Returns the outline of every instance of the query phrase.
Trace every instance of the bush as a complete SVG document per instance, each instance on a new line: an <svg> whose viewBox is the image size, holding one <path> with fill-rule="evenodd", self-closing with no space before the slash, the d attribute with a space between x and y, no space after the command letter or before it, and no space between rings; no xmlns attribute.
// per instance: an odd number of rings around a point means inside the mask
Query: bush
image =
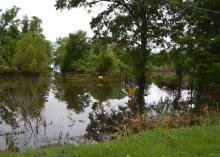
<svg viewBox="0 0 220 157"><path fill-rule="evenodd" d="M107 74L111 73L116 74L120 73L125 66L116 56L113 52L109 51L105 52L103 52L99 54L96 58L95 62L96 62L94 66L95 66L95 71L101 75Z"/></svg>
<svg viewBox="0 0 220 157"><path fill-rule="evenodd" d="M48 48L48 44L44 38L40 36L34 36L33 33L29 32L25 34L22 39L18 41L16 45L16 52L13 58L13 64L19 71L28 72L44 72L48 70Z"/></svg>

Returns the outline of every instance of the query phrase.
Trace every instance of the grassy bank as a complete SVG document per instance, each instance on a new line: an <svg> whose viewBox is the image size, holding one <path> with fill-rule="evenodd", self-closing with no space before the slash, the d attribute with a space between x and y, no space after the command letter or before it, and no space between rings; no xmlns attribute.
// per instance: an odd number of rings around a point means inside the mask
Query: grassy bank
<svg viewBox="0 0 220 157"><path fill-rule="evenodd" d="M100 144L89 145L73 146L58 146L46 148L35 150L27 150L21 153L15 153L1 152L0 155L2 157L220 157L220 126L197 126L190 128L185 128L170 130L161 130L159 129L144 133L143 133L119 140L114 141Z"/></svg>

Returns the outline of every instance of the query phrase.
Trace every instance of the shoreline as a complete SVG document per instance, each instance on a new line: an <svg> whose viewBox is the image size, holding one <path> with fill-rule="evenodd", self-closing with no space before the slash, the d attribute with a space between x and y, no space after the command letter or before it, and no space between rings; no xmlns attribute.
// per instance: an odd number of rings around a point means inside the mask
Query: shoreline
<svg viewBox="0 0 220 157"><path fill-rule="evenodd" d="M196 126L184 128L174 129L169 130L161 129L157 129L122 138L108 142L101 143L97 144L88 144L76 146L70 145L55 146L51 146L44 148L33 150L27 150L23 152L14 153L12 152L0 152L1 157L61 157L103 157L101 156L110 157L153 157L151 156L160 157L170 157L185 156L189 157L206 156L210 156L216 157L220 155L220 125L215 125L207 126L203 125L201 126Z"/></svg>

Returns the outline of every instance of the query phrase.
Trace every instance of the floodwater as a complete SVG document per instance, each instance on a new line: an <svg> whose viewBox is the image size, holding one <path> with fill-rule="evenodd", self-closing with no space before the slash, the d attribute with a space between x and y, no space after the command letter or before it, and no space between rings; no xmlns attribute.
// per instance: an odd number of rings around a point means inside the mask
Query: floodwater
<svg viewBox="0 0 220 157"><path fill-rule="evenodd" d="M111 138L112 125L117 124L114 122L123 117L119 113L126 111L134 112L137 110L132 105L135 98L127 93L125 82L117 79L108 79L103 82L89 77L81 77L68 75L64 76L56 76L0 76L0 150L16 149L21 150L28 148L36 148L49 145L62 144L72 144L93 143L109 139ZM214 106L218 105L220 101L219 91L214 90L202 92L192 90L170 83L152 80L148 80L145 89L143 97L145 101L144 108L148 108L150 115L162 114L164 112L185 112L188 110L197 110L203 104Z"/></svg>

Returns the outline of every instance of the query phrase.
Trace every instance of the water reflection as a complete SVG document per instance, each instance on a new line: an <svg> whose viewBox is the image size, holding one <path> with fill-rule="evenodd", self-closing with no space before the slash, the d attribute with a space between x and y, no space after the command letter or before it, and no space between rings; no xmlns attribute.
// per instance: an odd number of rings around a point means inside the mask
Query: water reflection
<svg viewBox="0 0 220 157"><path fill-rule="evenodd" d="M83 84L83 86L79 85L81 86L77 85L83 83L79 82L72 80L66 80L64 76L58 76L58 77L54 82L54 92L55 96L59 101L66 102L68 109L73 109L76 113L80 113L85 111L83 110L90 105L91 99L90 95L88 94L85 87L88 87L87 86ZM86 83L86 81L84 82ZM88 86L88 83L87 84Z"/></svg>
<svg viewBox="0 0 220 157"><path fill-rule="evenodd" d="M47 76L36 76L30 77L21 76L17 77L1 77L0 82L1 86L0 89L1 93L0 102L0 119L1 123L0 130L0 144L5 147L3 149L14 149L14 147L10 148L10 144L14 138L15 143L19 140L19 145L28 146L31 140L31 136L36 136L39 132L39 128L46 125L42 121L41 113L43 109L47 98L47 94L49 89L49 81Z"/></svg>
<svg viewBox="0 0 220 157"><path fill-rule="evenodd" d="M70 76L57 76L54 82L55 84L54 89L55 97L59 100L64 102L68 105L68 109L72 109L77 113L84 112L84 109L88 107L94 100L98 101L101 103L109 100L110 99L121 99L125 97L126 95L122 90L123 86L123 82L116 82L110 81L104 82L98 81L95 77L94 79L88 78L87 79L80 77L82 78Z"/></svg>
<svg viewBox="0 0 220 157"><path fill-rule="evenodd" d="M69 75L65 76L56 75L54 76L40 76L26 77L28 76L4 77L0 77L0 149L4 150L8 149L17 150L17 148L22 149L29 147L38 147L53 144L66 144L89 143L113 138L113 135L123 135L132 132L138 132L141 127L148 128L153 128L152 124L148 122L149 118L168 114L183 115L190 112L199 113L206 106L217 107L220 101L219 92L219 88L206 88L206 90L190 89L183 85L177 83L173 84L159 81L156 83L148 80L142 87L133 85L138 89L133 95L128 93L129 84L125 85L123 81L116 80L112 78L102 82L90 77L82 77ZM133 130L126 128L125 123L134 125Z"/></svg>
<svg viewBox="0 0 220 157"><path fill-rule="evenodd" d="M200 89L188 89L181 84L177 84L176 86L170 86L167 84L157 86L156 84L147 82L144 87L142 86L137 86L137 93L134 95L127 95L127 101L123 104L127 105L119 105L117 109L109 108L111 109L106 109L105 105L97 105L94 103L93 111L89 114L90 122L87 128L87 132L86 137L94 140L99 142L100 141L110 139L115 137L113 133L117 136L124 135L141 131L143 129L150 129L155 127L154 122L156 123L161 122L160 127L162 126L170 128L175 127L188 126L196 124L199 120L199 116L205 114L204 110L220 111L218 107L220 101L219 97L217 93L219 93L219 88L215 87L211 87L208 91ZM213 90L210 94L209 91Z"/></svg>

